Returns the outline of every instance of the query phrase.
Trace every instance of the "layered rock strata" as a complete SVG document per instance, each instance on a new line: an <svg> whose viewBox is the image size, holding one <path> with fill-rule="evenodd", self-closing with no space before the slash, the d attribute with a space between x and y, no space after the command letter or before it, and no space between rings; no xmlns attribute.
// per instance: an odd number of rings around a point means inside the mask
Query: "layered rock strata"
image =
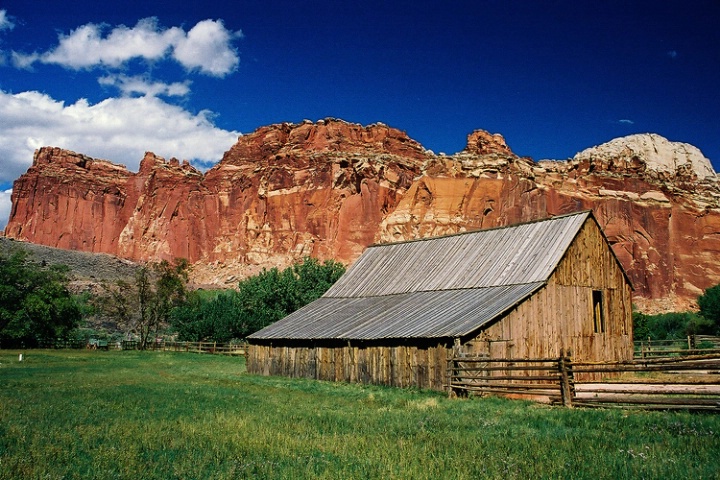
<svg viewBox="0 0 720 480"><path fill-rule="evenodd" d="M262 268L288 265L306 255L352 263L370 243L405 240L510 224L592 208L635 287L635 304L646 312L688 308L703 289L720 282L720 266L714 260L720 252L720 189L710 162L693 146L671 142L654 134L630 136L588 149L565 161L535 161L515 155L500 135L477 130L469 135L466 149L450 156L432 154L403 132L382 124L363 126L332 119L268 126L241 137L216 166L203 174L187 164L146 154L137 173L105 161L54 148L42 148L36 153L33 165L14 185L12 215L5 232L9 237L62 248L108 253L135 260L184 257L194 263L197 283L230 284Z"/></svg>
<svg viewBox="0 0 720 480"><path fill-rule="evenodd" d="M42 148L36 152L32 167L13 185L11 218L4 232L9 237L55 247L106 253L138 261L182 257L202 264L197 269L200 283L218 283L220 274L231 281L264 267L285 266L304 256L335 259L349 263L374 241L378 225L420 173L429 153L404 133L379 123L367 127L336 120L267 126L240 138L217 165L204 174L174 158L167 161L147 152L136 174L124 167L56 148Z"/></svg>

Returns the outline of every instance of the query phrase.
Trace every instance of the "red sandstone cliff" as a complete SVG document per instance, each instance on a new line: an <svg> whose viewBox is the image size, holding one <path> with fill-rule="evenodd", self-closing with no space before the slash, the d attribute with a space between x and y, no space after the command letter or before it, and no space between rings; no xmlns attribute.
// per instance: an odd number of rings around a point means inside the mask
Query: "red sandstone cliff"
<svg viewBox="0 0 720 480"><path fill-rule="evenodd" d="M646 311L686 308L704 288L720 282L720 266L714 260L720 251L720 189L710 163L693 147L650 135L627 137L581 152L569 161L534 161L514 155L501 136L478 131L469 135L466 150L451 156L435 156L400 131L378 123L367 127L331 119L323 121L268 126L241 137L217 165L204 174L171 158L169 162L147 153L137 174L110 163L54 148L39 149L32 167L14 184L12 215L5 232L9 237L57 247L109 253L139 261L180 256L196 262L195 277L201 283L232 282L263 267L284 266L305 255L351 262L372 242L402 240L507 224L592 208L636 288L636 304Z"/></svg>
<svg viewBox="0 0 720 480"><path fill-rule="evenodd" d="M375 239L377 227L385 214L392 210L430 155L403 132L378 123L365 127L337 120L267 126L240 138L216 166L204 174L173 159L168 162L147 152L138 173L131 173L123 167L55 148L38 149L32 167L15 182L12 195L13 209L5 233L9 237L55 247L108 253L135 260L181 257L216 268L198 268L199 282L217 282L211 271L236 276L251 273L262 267L285 266L306 255L351 262Z"/></svg>

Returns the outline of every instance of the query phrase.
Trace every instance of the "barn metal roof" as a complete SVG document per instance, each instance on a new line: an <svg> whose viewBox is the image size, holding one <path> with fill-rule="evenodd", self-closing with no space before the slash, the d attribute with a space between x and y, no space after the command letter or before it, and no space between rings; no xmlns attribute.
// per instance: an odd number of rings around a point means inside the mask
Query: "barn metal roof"
<svg viewBox="0 0 720 480"><path fill-rule="evenodd" d="M397 338L432 338L464 336L476 330L526 299L545 284L591 213L583 212L518 225L406 242L371 246L321 298L248 337L254 339L328 339L369 340Z"/></svg>
<svg viewBox="0 0 720 480"><path fill-rule="evenodd" d="M407 338L441 338L463 336L477 329L517 304L543 285L542 281L528 284L471 289L418 292L384 296L345 298L323 297L256 333L250 338L271 339L331 339L364 340Z"/></svg>

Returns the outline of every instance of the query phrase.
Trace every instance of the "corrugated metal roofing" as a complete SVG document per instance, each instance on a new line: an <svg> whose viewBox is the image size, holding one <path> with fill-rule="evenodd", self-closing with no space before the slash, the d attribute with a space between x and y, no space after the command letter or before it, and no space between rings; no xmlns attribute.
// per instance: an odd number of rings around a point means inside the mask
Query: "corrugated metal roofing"
<svg viewBox="0 0 720 480"><path fill-rule="evenodd" d="M326 292L325 297L359 297L397 294L410 292L477 288L528 283L546 280L555 268L582 225L591 213L585 213L570 215L520 225L408 242L373 246L369 247L352 267Z"/></svg>
<svg viewBox="0 0 720 480"><path fill-rule="evenodd" d="M333 339L362 340L400 338L433 338L465 336L496 318L529 296L545 284L584 223L591 216L589 211L514 226L484 230L443 237L369 247L356 262L321 298L249 337L255 339Z"/></svg>
<svg viewBox="0 0 720 480"><path fill-rule="evenodd" d="M323 339L368 340L406 338L443 338L467 335L521 302L544 285L543 281L526 284L473 289L418 292L395 295L352 298L341 298L323 297L249 337L264 339Z"/></svg>

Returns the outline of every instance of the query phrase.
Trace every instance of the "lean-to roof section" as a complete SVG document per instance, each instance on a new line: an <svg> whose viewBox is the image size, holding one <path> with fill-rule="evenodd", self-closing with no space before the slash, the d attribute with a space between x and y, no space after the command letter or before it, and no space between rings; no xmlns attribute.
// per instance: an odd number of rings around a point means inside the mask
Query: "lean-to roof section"
<svg viewBox="0 0 720 480"><path fill-rule="evenodd" d="M249 337L258 339L316 339L367 340L413 338L451 338L468 335L521 302L543 286L543 281L527 284L470 289L417 292L385 296L346 298L323 297L293 313Z"/></svg>

